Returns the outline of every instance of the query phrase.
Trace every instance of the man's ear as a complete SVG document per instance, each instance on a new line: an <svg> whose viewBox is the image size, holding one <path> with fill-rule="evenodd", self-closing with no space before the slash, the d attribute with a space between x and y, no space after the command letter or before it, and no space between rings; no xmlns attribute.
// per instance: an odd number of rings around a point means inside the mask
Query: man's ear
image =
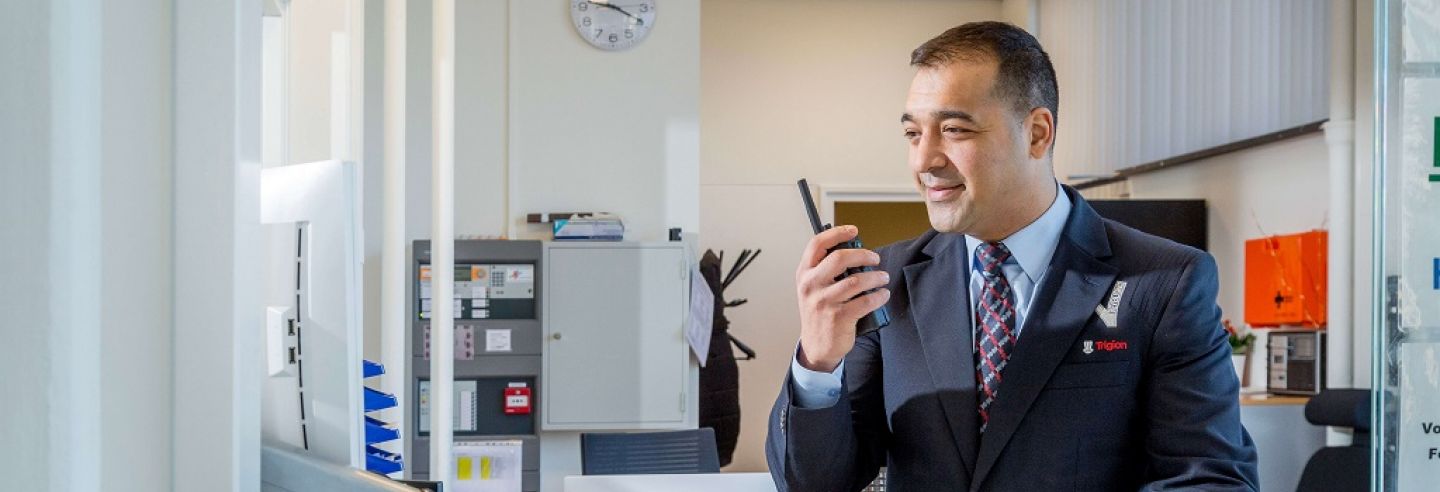
<svg viewBox="0 0 1440 492"><path fill-rule="evenodd" d="M1026 132L1029 138L1028 154L1031 159L1042 159L1046 157L1052 148L1055 136L1055 120L1054 115L1048 108L1040 107L1032 109L1026 118L1025 123Z"/></svg>

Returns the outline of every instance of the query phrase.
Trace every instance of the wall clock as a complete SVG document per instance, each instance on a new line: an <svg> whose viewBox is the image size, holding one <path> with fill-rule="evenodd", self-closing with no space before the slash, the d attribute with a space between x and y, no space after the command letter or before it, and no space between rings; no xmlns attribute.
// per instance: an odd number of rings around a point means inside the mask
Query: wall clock
<svg viewBox="0 0 1440 492"><path fill-rule="evenodd" d="M619 51L633 47L645 39L654 25L656 9L656 0L571 0L571 17L578 34L593 46L608 51Z"/></svg>

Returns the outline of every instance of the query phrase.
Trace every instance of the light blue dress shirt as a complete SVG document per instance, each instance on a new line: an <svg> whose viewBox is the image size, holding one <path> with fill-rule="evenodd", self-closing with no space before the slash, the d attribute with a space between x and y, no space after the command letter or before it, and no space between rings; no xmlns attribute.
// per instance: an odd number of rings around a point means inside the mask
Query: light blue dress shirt
<svg viewBox="0 0 1440 492"><path fill-rule="evenodd" d="M1017 324L1015 334L1017 345L1037 287L1043 281L1073 205L1057 182L1057 195L1049 208L1039 218L1002 241L1013 254L1001 267L1016 296ZM795 404L802 408L823 408L838 403L844 367L843 359L833 372L811 371L798 364L798 345L796 357L792 359L791 371L795 389ZM967 255L970 259L969 300L971 307L978 305L978 293L983 287L983 276L974 251L984 242L967 234L965 240ZM975 321L972 315L969 328L973 334Z"/></svg>

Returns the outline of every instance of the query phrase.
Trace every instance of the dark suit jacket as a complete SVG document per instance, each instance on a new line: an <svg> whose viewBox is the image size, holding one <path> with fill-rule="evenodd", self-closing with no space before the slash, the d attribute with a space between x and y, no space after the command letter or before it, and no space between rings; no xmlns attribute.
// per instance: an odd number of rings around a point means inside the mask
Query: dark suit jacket
<svg viewBox="0 0 1440 492"><path fill-rule="evenodd" d="M830 408L805 409L792 404L793 382L788 376L772 412L766 447L770 471L780 491L858 491L870 482L880 466L887 466L887 489L898 492L972 490L1255 490L1258 486L1255 447L1240 421L1237 382L1217 304L1217 271L1211 255L1103 219L1072 189L1065 187L1073 206L1048 271L1037 288L1027 319L1006 369L984 438L979 435L968 287L969 263L963 235L932 232L879 250L883 269L891 274L890 326L860 337L847 357L840 400ZM1126 282L1115 327L1107 326L1095 308L1106 305L1118 280Z"/></svg>

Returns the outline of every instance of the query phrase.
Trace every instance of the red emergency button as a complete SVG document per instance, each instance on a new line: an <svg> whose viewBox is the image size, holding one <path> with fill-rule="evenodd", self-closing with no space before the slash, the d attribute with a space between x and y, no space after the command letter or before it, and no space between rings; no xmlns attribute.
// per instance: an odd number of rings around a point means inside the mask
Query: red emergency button
<svg viewBox="0 0 1440 492"><path fill-rule="evenodd" d="M504 414L509 415L523 415L530 414L532 406L531 401L531 390L526 383L510 383L508 387L504 390Z"/></svg>

